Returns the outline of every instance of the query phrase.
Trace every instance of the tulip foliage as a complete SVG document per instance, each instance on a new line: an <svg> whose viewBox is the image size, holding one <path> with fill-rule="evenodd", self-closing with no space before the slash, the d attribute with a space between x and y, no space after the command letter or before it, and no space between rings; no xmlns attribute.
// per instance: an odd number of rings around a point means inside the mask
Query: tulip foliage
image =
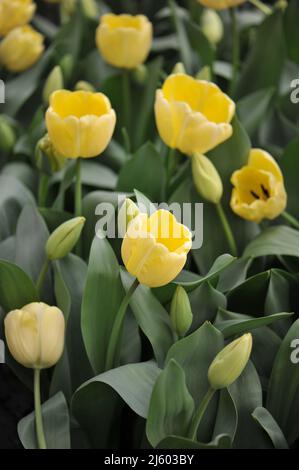
<svg viewBox="0 0 299 470"><path fill-rule="evenodd" d="M35 408L21 410L15 432L24 448L185 449L255 448L276 449L299 448L299 322L298 318L299 246L299 103L299 4L297 0L269 5L240 0L142 1L79 1L44 2L0 0L0 76L5 98L0 107L0 339L6 343L5 367L35 393ZM172 207L189 211L186 221L179 218Z"/></svg>

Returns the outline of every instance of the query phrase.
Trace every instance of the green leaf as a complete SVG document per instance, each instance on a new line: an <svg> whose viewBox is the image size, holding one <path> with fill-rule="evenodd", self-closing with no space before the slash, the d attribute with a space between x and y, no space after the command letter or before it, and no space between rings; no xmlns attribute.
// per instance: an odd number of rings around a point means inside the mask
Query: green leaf
<svg viewBox="0 0 299 470"><path fill-rule="evenodd" d="M207 378L209 366L216 355L223 347L223 337L221 333L208 322L207 322L194 332L188 336L176 342L170 349L168 353L166 363L168 363L171 359L175 359L181 366L185 372L187 387L193 398L197 407L205 395L209 387L208 378ZM202 420L199 431L199 439L204 441L208 439L212 432L217 406L217 401L216 396L214 396Z"/></svg>
<svg viewBox="0 0 299 470"><path fill-rule="evenodd" d="M260 125L264 120L269 109L270 104L274 94L275 88L267 88L265 89L259 90L248 95L241 99L237 104L237 109L238 115L248 134L252 137L258 129Z"/></svg>
<svg viewBox="0 0 299 470"><path fill-rule="evenodd" d="M87 279L82 302L82 314L81 321L83 338L89 359L95 373L101 373L104 369L109 340L116 314L117 314L123 295L123 291L119 271L119 266L114 253L108 241L104 238L95 237L91 249L88 267Z"/></svg>
<svg viewBox="0 0 299 470"><path fill-rule="evenodd" d="M173 342L173 334L168 313L152 293L150 288L139 284L130 301L130 306L137 322L140 328L151 343L158 365L163 366L168 351ZM132 279L125 270L121 270L121 277L125 290L128 290L132 283Z"/></svg>
<svg viewBox="0 0 299 470"><path fill-rule="evenodd" d="M187 25L188 32L189 34L190 42L193 48L198 54L202 65L204 66L208 66L212 68L215 55L215 49L201 29L197 24L193 22L189 22Z"/></svg>
<svg viewBox="0 0 299 470"><path fill-rule="evenodd" d="M209 443L205 444L201 442L192 441L192 440L176 436L168 436L159 443L157 447L159 449L229 449L231 446L231 440L228 435L222 434L224 435L218 435L214 440Z"/></svg>
<svg viewBox="0 0 299 470"><path fill-rule="evenodd" d="M270 279L267 295L265 301L265 314L270 315L273 313L286 312L292 310L291 294L291 285L294 284L294 289L297 290L297 281L294 280L293 276L280 270L272 269ZM278 324L273 325L273 329L280 335L278 336L284 337L290 327L292 323L292 318L276 323Z"/></svg>
<svg viewBox="0 0 299 470"><path fill-rule="evenodd" d="M285 43L282 20L283 16L281 11L278 10L271 15L266 16L265 20L259 25L254 45L250 49L250 51L239 81L237 89L237 97L245 96L253 92L264 88L273 87L277 87L283 68L285 57ZM271 36L271 41L268 40Z"/></svg>
<svg viewBox="0 0 299 470"><path fill-rule="evenodd" d="M252 263L252 259L242 258L235 260L224 272L220 273L219 280L217 285L217 289L221 292L226 292L231 290L235 288L246 280L247 273Z"/></svg>
<svg viewBox="0 0 299 470"><path fill-rule="evenodd" d="M27 304L39 300L37 289L29 277L21 268L14 264L0 259L0 304L6 312L16 309L20 309Z"/></svg>
<svg viewBox="0 0 299 470"><path fill-rule="evenodd" d="M269 284L270 272L263 272L251 277L228 293L228 309L231 311L249 314L256 316L257 312L264 313L264 304Z"/></svg>
<svg viewBox="0 0 299 470"><path fill-rule="evenodd" d="M299 367L295 360L292 361L291 353L296 351L293 343L296 339L298 346L299 330L299 319L291 327L287 334L282 342L274 363L270 380L267 399L267 408L282 430L289 444L291 444L299 437L299 423L297 418L299 411Z"/></svg>
<svg viewBox="0 0 299 470"><path fill-rule="evenodd" d="M153 360L134 364L129 364L110 370L99 375L82 384L75 393L73 400L83 400L83 396L88 393L88 388L93 388L98 389L99 397L102 387L101 383L109 386L118 393L118 394L131 409L138 415L144 418L148 417L148 412L152 391L155 383L161 371Z"/></svg>
<svg viewBox="0 0 299 470"><path fill-rule="evenodd" d="M156 447L158 443L169 435L173 434L178 436L187 437L192 416L194 412L194 402L188 390L186 385L184 372L180 365L173 359L171 359L159 376L153 390L150 403L147 421L146 431L147 437L152 446Z"/></svg>
<svg viewBox="0 0 299 470"><path fill-rule="evenodd" d="M248 315L231 312L220 308L217 317L215 321L215 325L223 334L225 338L235 335L239 335L257 328L264 326L269 325L277 321L288 318L294 314L292 313L278 313L258 318L253 317Z"/></svg>
<svg viewBox="0 0 299 470"><path fill-rule="evenodd" d="M42 410L44 429L47 446L48 449L70 449L70 424L68 408L63 394L60 392L52 397L42 405ZM33 412L21 420L18 424L18 435L25 449L38 449L36 438L35 425L35 413Z"/></svg>
<svg viewBox="0 0 299 470"><path fill-rule="evenodd" d="M236 407L234 402L227 388L220 391L220 396L218 404L217 413L213 434L214 440L218 438L216 437L223 434L229 435L232 443L236 433L238 420L238 416Z"/></svg>
<svg viewBox="0 0 299 470"><path fill-rule="evenodd" d="M122 168L119 175L117 186L117 190L126 192L130 192L134 189L137 189L155 202L159 202L162 196L162 192L165 182L165 170L162 159L160 155L152 143L148 142L142 146Z"/></svg>
<svg viewBox="0 0 299 470"><path fill-rule="evenodd" d="M274 445L275 449L287 449L289 448L286 440L280 428L277 423L267 409L263 407L257 407L252 414L253 417L260 425L266 432L269 436Z"/></svg>
<svg viewBox="0 0 299 470"><path fill-rule="evenodd" d="M297 0L290 0L285 11L284 18L284 30L286 39L287 51L289 58L295 62L299 64L299 53L298 49L299 35L297 20L299 13L299 6Z"/></svg>
<svg viewBox="0 0 299 470"><path fill-rule="evenodd" d="M299 150L299 138L297 138L288 144L284 152L280 161L281 168L284 176L285 184L286 189L288 197L288 211L295 217L299 218L298 197L298 184L299 162L298 156Z"/></svg>
<svg viewBox="0 0 299 470"><path fill-rule="evenodd" d="M108 167L98 163L89 161L84 161L83 159L82 166L82 174L81 178L82 180L82 184L85 185L101 189L107 189L114 190L117 182L117 177L115 173Z"/></svg>
<svg viewBox="0 0 299 470"><path fill-rule="evenodd" d="M280 256L290 256L299 257L299 232L292 228L285 226L274 226L276 227L271 227L265 230L252 241L245 250L243 256L246 257L254 257L275 255Z"/></svg>
<svg viewBox="0 0 299 470"><path fill-rule="evenodd" d="M227 301L225 296L220 292L213 287L209 282L205 282L198 287L189 294L190 301L193 315L193 321L189 332L195 330L202 325L205 321L209 321L213 322L216 316L217 312L220 307L226 308Z"/></svg>
<svg viewBox="0 0 299 470"><path fill-rule="evenodd" d="M134 193L136 197L137 203L139 206L140 204L140 208L145 208L148 215L152 215L157 209L155 205L141 192L136 189L134 189Z"/></svg>

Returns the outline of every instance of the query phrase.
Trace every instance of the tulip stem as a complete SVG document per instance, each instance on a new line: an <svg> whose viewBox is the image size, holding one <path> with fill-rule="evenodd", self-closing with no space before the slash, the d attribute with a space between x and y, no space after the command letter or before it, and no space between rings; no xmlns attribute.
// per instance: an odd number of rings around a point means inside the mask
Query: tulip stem
<svg viewBox="0 0 299 470"><path fill-rule="evenodd" d="M235 91L235 90L238 73L240 57L240 43L238 27L237 17L235 8L231 8L230 11L231 22L232 38L232 76L229 91L229 93L232 97Z"/></svg>
<svg viewBox="0 0 299 470"><path fill-rule="evenodd" d="M47 257L43 264L37 280L36 283L36 287L40 297L42 293L42 291L43 286L45 279L45 277L47 273L49 266L50 261Z"/></svg>
<svg viewBox="0 0 299 470"><path fill-rule="evenodd" d="M290 214L288 212L284 211L281 215L287 222L295 228L299 230L299 221L294 217Z"/></svg>
<svg viewBox="0 0 299 470"><path fill-rule="evenodd" d="M123 299L117 313L112 329L109 342L108 349L106 360L106 365L105 369L109 370L118 365L121 337L121 333L126 313L130 300L132 296L139 284L139 280L135 279L130 288Z"/></svg>
<svg viewBox="0 0 299 470"><path fill-rule="evenodd" d="M249 0L252 5L253 5L265 14L268 15L272 14L272 9L259 0Z"/></svg>
<svg viewBox="0 0 299 470"><path fill-rule="evenodd" d="M207 392L200 404L193 417L191 421L191 423L189 431L189 437L194 441L198 440L197 439L197 434L198 428L207 408L211 400L214 395L215 391L214 389L210 387Z"/></svg>
<svg viewBox="0 0 299 470"><path fill-rule="evenodd" d="M82 215L82 193L81 172L81 160L79 157L76 161L76 171L75 192L75 217L78 217Z"/></svg>
<svg viewBox="0 0 299 470"><path fill-rule="evenodd" d="M41 173L39 181L38 192L38 206L41 207L45 207L47 198L49 183L49 178L47 174L43 173Z"/></svg>
<svg viewBox="0 0 299 470"><path fill-rule="evenodd" d="M42 413L41 404L40 381L40 377L41 369L34 369L34 394L35 414L35 418L36 434L38 446L39 449L47 449L46 441L44 433Z"/></svg>
<svg viewBox="0 0 299 470"><path fill-rule="evenodd" d="M126 128L130 141L131 139L131 95L130 78L130 74L129 70L123 69L123 95L124 117L124 127Z"/></svg>
<svg viewBox="0 0 299 470"><path fill-rule="evenodd" d="M237 247L235 239L232 231L225 213L221 203L220 201L216 206L219 218L222 224L223 229L229 245L230 249L232 255L236 257L238 256L237 251Z"/></svg>

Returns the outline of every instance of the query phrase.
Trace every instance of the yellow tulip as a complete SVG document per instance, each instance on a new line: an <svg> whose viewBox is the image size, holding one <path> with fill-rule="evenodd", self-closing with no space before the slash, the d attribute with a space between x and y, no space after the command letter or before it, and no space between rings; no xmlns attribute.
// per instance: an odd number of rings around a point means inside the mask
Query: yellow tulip
<svg viewBox="0 0 299 470"><path fill-rule="evenodd" d="M226 9L231 7L235 7L243 3L247 0L198 0L200 4L201 4L206 7L212 8L213 9L217 9L221 10L222 9Z"/></svg>
<svg viewBox="0 0 299 470"><path fill-rule="evenodd" d="M197 80L185 74L173 74L168 77L164 83L163 87L157 91L156 97L155 110L156 121L159 133L162 139L169 147L178 149L183 153L189 155L196 153L205 153L212 149L229 138L232 134L232 127L230 123L235 113L235 103L213 83L202 80Z"/></svg>
<svg viewBox="0 0 299 470"><path fill-rule="evenodd" d="M5 334L9 350L16 361L26 367L40 369L52 367L59 359L63 351L64 344L65 322L63 314L57 307L53 307L41 302L35 302L25 306L21 309L11 311L7 315L4 322L5 328Z"/></svg>
<svg viewBox="0 0 299 470"><path fill-rule="evenodd" d="M187 255L192 245L192 235L188 228L177 222L176 218L169 212L165 210L158 210L149 217L145 214L141 213L134 219L130 223L122 244L121 254L126 268L128 272L137 278L141 284L151 287L157 287L165 285L172 281L180 272L183 268L187 259Z"/></svg>
<svg viewBox="0 0 299 470"><path fill-rule="evenodd" d="M0 64L12 72L21 72L29 68L37 62L44 50L44 37L27 24L26 26L15 28L0 42Z"/></svg>
<svg viewBox="0 0 299 470"><path fill-rule="evenodd" d="M259 223L265 218L271 220L279 216L285 209L287 202L287 195L285 190L283 176L278 165L270 154L260 149L252 149L249 156L248 164L241 169L233 173L231 180L234 187L231 199L231 209L238 215L245 219Z"/></svg>
<svg viewBox="0 0 299 470"><path fill-rule="evenodd" d="M108 145L112 137L114 131L116 120L116 116L115 112L111 107L109 99L103 93L95 93L83 91L77 91L73 92L64 90L60 90L53 93L50 98L50 106L46 113L46 123L49 135L52 142L58 153L66 158L71 158L75 159L80 157L87 158L95 157L103 152Z"/></svg>
<svg viewBox="0 0 299 470"><path fill-rule="evenodd" d="M152 42L152 24L145 16L141 15L133 16L126 14L117 15L111 14L104 14L101 18L100 24L96 33L96 43L99 50L106 62L118 68L133 69L145 62L150 50Z"/></svg>
<svg viewBox="0 0 299 470"><path fill-rule="evenodd" d="M17 27L22 26L26 24L30 21L34 14L36 8L36 4L31 0L0 0L0 36L5 36L12 30Z"/></svg>
<svg viewBox="0 0 299 470"><path fill-rule="evenodd" d="M231 385L241 374L245 368L249 360L252 348L252 335L248 333L230 343L218 353L209 367L208 374L209 383L214 390L225 388Z"/></svg>

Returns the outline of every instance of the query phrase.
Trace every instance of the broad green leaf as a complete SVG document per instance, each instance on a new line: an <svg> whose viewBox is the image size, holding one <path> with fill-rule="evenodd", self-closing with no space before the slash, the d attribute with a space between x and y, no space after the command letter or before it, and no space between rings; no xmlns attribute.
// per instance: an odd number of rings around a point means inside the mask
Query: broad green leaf
<svg viewBox="0 0 299 470"><path fill-rule="evenodd" d="M158 443L169 435L175 435L184 437L188 437L189 426L194 412L194 402L187 388L185 380L185 373L179 364L173 359L171 359L159 376L154 386L151 398L148 415L146 429L147 438L153 447L157 447Z"/></svg>
<svg viewBox="0 0 299 470"><path fill-rule="evenodd" d="M114 253L107 239L103 238L95 237L91 249L87 275L87 279L83 296L81 317L82 333L87 353L91 364L95 373L100 373L104 371L107 350L110 336L115 318L119 308L123 295L123 291L120 276L118 263Z"/></svg>
<svg viewBox="0 0 299 470"><path fill-rule="evenodd" d="M63 394L60 392L42 404L42 410L44 429L47 446L48 449L70 449L70 422L68 408ZM21 420L18 424L18 431L19 437L25 449L38 449L35 428L35 414L33 412Z"/></svg>
<svg viewBox="0 0 299 470"><path fill-rule="evenodd" d="M228 435L222 434L224 435L219 435L212 441L206 444L201 442L196 442L189 439L184 438L176 436L168 436L159 443L157 447L159 449L227 449L231 448L231 440Z"/></svg>
<svg viewBox="0 0 299 470"><path fill-rule="evenodd" d="M6 312L11 310L18 309L29 303L39 300L36 287L29 277L21 268L14 264L0 259L0 304Z"/></svg>
<svg viewBox="0 0 299 470"><path fill-rule="evenodd" d="M225 338L235 335L240 335L251 330L272 324L274 322L288 318L294 314L292 313L278 313L257 318L248 315L231 312L220 308L217 317L215 321L215 327L219 329L223 334Z"/></svg>
<svg viewBox="0 0 299 470"><path fill-rule="evenodd" d="M251 242L244 251L244 257L254 257L275 255L280 256L290 256L299 257L299 232L292 228L285 226L274 226L266 229Z"/></svg>
<svg viewBox="0 0 299 470"><path fill-rule="evenodd" d="M266 327L260 327L251 331L253 339L253 347L251 355L251 359L259 375L261 382L263 390L267 391L270 376L275 358L281 343L279 336L273 331L273 328L265 326Z"/></svg>
<svg viewBox="0 0 299 470"><path fill-rule="evenodd" d="M188 32L190 40L190 43L195 51L198 53L200 61L202 66L208 66L212 68L215 55L215 48L209 41L207 37L196 23L190 21L187 25Z"/></svg>
<svg viewBox="0 0 299 470"><path fill-rule="evenodd" d="M140 328L148 339L152 346L156 360L159 366L163 366L167 353L174 340L168 312L164 308L156 298L148 287L139 284L130 301L130 306L137 322ZM132 283L132 278L123 269L121 272L121 277L125 290L128 290Z"/></svg>
<svg viewBox="0 0 299 470"><path fill-rule="evenodd" d="M84 395L88 393L88 388L97 388L100 395L102 384L106 384L116 391L124 401L135 413L144 418L148 417L148 412L152 391L155 383L161 371L153 360L134 364L127 364L103 373L89 380L81 385L76 392L73 399L74 403L78 400L82 400Z"/></svg>
<svg viewBox="0 0 299 470"><path fill-rule="evenodd" d="M265 301L265 312L268 316L274 313L292 311L291 292L291 284L294 284L294 288L297 292L297 283L294 279L290 274L280 270L272 269L271 272L268 290L267 295ZM273 329L280 335L278 336L284 337L290 327L292 323L292 318L286 319L273 325Z"/></svg>
<svg viewBox="0 0 299 470"><path fill-rule="evenodd" d="M165 170L162 159L160 155L152 143L145 143L122 168L119 175L117 186L117 190L126 192L130 192L134 189L137 189L155 202L159 202L161 200L163 187L165 182Z"/></svg>
<svg viewBox="0 0 299 470"><path fill-rule="evenodd" d="M257 407L254 411L252 415L255 420L256 420L269 436L274 445L275 449L287 449L289 448L286 440L280 428L276 422L273 417L266 408L262 407Z"/></svg>
<svg viewBox="0 0 299 470"><path fill-rule="evenodd" d="M299 53L298 49L299 35L297 20L299 13L299 3L295 0L290 0L285 11L284 18L284 29L286 40L287 51L289 58L298 63L299 63Z"/></svg>
<svg viewBox="0 0 299 470"><path fill-rule="evenodd" d="M286 189L288 197L288 203L287 210L295 217L299 217L299 210L297 202L298 198L298 182L299 162L298 158L299 148L299 138L294 139L296 140L291 141L285 149L280 162L281 168L284 176L285 184Z"/></svg>
<svg viewBox="0 0 299 470"><path fill-rule="evenodd" d="M265 20L259 25L254 44L251 48L240 78L237 89L237 97L245 96L255 91L266 88L278 85L285 59L285 41L282 20L283 16L281 11L278 10L271 15L266 16ZM271 36L271 41L268 40Z"/></svg>
<svg viewBox="0 0 299 470"><path fill-rule="evenodd" d="M252 137L258 129L260 125L265 118L272 100L275 89L273 88L267 88L265 89L256 91L246 96L240 100L237 104L237 110L239 118L249 135Z"/></svg>
<svg viewBox="0 0 299 470"><path fill-rule="evenodd" d="M298 350L299 326L299 319L292 326L283 340L274 363L270 380L266 406L269 411L280 427L290 445L299 437L299 424L297 419L299 411L299 369L296 357L296 344Z"/></svg>
<svg viewBox="0 0 299 470"><path fill-rule="evenodd" d="M1 243L0 241L0 259L11 262L14 262L15 258L16 241L16 237L14 236L10 236L2 241Z"/></svg>
<svg viewBox="0 0 299 470"><path fill-rule="evenodd" d="M134 189L134 193L136 198L137 204L140 205L140 206L141 211L144 207L145 208L148 215L152 215L157 209L155 205L142 193L136 189Z"/></svg>
<svg viewBox="0 0 299 470"><path fill-rule="evenodd" d="M83 185L89 186L101 189L108 189L112 190L115 189L117 178L116 174L108 167L98 163L89 161L82 161L82 173L81 177Z"/></svg>

